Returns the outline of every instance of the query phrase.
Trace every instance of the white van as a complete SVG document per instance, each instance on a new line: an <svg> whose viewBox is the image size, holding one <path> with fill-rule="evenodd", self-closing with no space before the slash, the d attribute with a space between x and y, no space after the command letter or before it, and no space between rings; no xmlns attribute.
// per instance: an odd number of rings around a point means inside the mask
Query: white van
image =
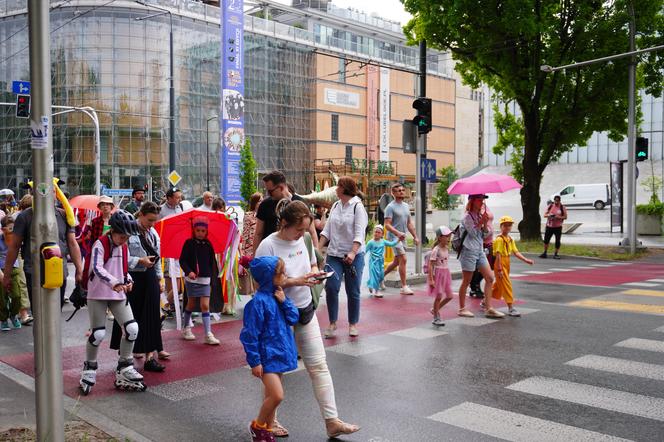
<svg viewBox="0 0 664 442"><path fill-rule="evenodd" d="M549 205L553 200L555 195L560 195L562 205L570 207L593 207L598 210L604 209L610 202L609 184L570 184L561 189L558 193L550 196L548 203Z"/></svg>

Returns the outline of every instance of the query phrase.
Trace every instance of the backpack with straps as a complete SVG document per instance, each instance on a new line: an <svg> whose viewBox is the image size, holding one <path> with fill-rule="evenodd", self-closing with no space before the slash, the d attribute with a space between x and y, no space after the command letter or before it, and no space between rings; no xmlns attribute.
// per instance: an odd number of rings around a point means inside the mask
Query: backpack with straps
<svg viewBox="0 0 664 442"><path fill-rule="evenodd" d="M461 224L458 224L452 233L452 240L451 242L452 248L457 254L457 259L460 255L461 251L463 247L463 244L467 235L467 232L464 227L463 229Z"/></svg>
<svg viewBox="0 0 664 442"><path fill-rule="evenodd" d="M110 235L106 234L101 236L99 239L103 247L104 252L103 259L103 264L106 264L112 255L113 248L117 247L112 243ZM92 258L92 253L85 261L82 280L81 281L81 288L87 291L89 281L93 279L94 273L90 269ZM129 252L127 243L122 245L122 255L123 275L128 274L128 262Z"/></svg>

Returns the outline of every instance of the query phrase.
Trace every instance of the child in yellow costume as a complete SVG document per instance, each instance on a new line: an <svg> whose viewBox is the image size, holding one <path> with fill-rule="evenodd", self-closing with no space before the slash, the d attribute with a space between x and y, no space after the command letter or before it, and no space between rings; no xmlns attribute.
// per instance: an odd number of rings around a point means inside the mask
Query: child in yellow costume
<svg viewBox="0 0 664 442"><path fill-rule="evenodd" d="M534 261L524 257L517 249L515 242L509 235L512 229L514 222L512 218L508 216L504 216L500 218L500 224L501 234L493 241L493 253L495 257L495 262L494 266L495 278L492 295L494 299L503 299L506 303L508 307L508 315L516 317L521 315L514 307L514 298L511 280L510 279L510 257L512 254L529 265L533 265Z"/></svg>

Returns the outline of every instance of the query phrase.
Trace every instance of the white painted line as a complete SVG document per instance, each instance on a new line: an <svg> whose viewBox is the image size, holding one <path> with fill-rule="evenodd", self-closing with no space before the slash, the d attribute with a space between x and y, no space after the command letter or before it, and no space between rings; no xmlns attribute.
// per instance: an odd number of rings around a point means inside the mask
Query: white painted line
<svg viewBox="0 0 664 442"><path fill-rule="evenodd" d="M574 271L574 269L568 268L550 268L549 270L552 272L569 272Z"/></svg>
<svg viewBox="0 0 664 442"><path fill-rule="evenodd" d="M664 353L664 341L653 340L637 338L631 338L615 344L615 346L634 349L650 351L656 352L660 352Z"/></svg>
<svg viewBox="0 0 664 442"><path fill-rule="evenodd" d="M528 271L527 271L522 272L526 274L539 275L550 274L553 272L549 271L538 271L530 270Z"/></svg>
<svg viewBox="0 0 664 442"><path fill-rule="evenodd" d="M595 269L594 267L588 266L572 266L571 268L575 269L576 270L584 270Z"/></svg>
<svg viewBox="0 0 664 442"><path fill-rule="evenodd" d="M78 417L111 436L120 440L129 440L139 442L150 442L150 439L112 419L96 411L88 406L84 406L78 401L63 394L63 400L64 406L67 412ZM35 391L35 382L33 378L26 374L0 361L0 373L9 379L22 386L32 392Z"/></svg>
<svg viewBox="0 0 664 442"><path fill-rule="evenodd" d="M664 326L660 327L654 330L654 331L659 332L660 332L664 333Z"/></svg>
<svg viewBox="0 0 664 442"><path fill-rule="evenodd" d="M338 353L344 354L355 357L363 356L369 354L386 350L388 348L378 345L369 343L365 341L355 341L335 345L327 348L326 350Z"/></svg>
<svg viewBox="0 0 664 442"><path fill-rule="evenodd" d="M489 324L495 323L498 321L494 319L490 319L483 317L476 317L472 318L462 317L458 317L445 322L448 325L460 325L477 326L481 326Z"/></svg>
<svg viewBox="0 0 664 442"><path fill-rule="evenodd" d="M590 264L591 267L605 268L612 267L615 265L613 264Z"/></svg>
<svg viewBox="0 0 664 442"><path fill-rule="evenodd" d="M510 278L515 278L527 276L528 275L522 274L510 274Z"/></svg>
<svg viewBox="0 0 664 442"><path fill-rule="evenodd" d="M659 284L664 283L664 279L651 279L646 282L648 282L659 283L661 283Z"/></svg>
<svg viewBox="0 0 664 442"><path fill-rule="evenodd" d="M429 419L497 438L517 442L557 442L562 440L575 441L627 441L623 439L567 425L469 402L465 402L449 409L432 415Z"/></svg>
<svg viewBox="0 0 664 442"><path fill-rule="evenodd" d="M409 338L413 339L422 340L448 334L447 332L435 329L431 329L421 328L416 327L414 328L405 329L388 333L391 335Z"/></svg>
<svg viewBox="0 0 664 442"><path fill-rule="evenodd" d="M651 419L660 421L664 421L664 399L658 398L583 384L542 377L532 377L506 387L511 390L522 392L602 409Z"/></svg>
<svg viewBox="0 0 664 442"><path fill-rule="evenodd" d="M624 283L620 285L624 286L641 287L648 287L650 288L659 286L660 285L656 283L640 282L631 282L629 283Z"/></svg>
<svg viewBox="0 0 664 442"><path fill-rule="evenodd" d="M221 386L217 384L209 383L197 378L190 378L176 381L155 386L147 390L149 392L166 399L175 402L183 400L187 400L223 390Z"/></svg>
<svg viewBox="0 0 664 442"><path fill-rule="evenodd" d="M579 367L586 368L625 375L633 376L643 378L664 381L664 366L660 365L645 363L623 359L593 355L586 355L568 362L565 364Z"/></svg>

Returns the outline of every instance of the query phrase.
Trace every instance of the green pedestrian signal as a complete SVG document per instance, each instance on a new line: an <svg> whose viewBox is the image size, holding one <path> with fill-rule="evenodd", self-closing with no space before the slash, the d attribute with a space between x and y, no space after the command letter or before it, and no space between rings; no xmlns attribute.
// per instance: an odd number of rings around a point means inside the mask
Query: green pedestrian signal
<svg viewBox="0 0 664 442"><path fill-rule="evenodd" d="M636 161L643 161L648 160L649 156L648 148L649 142L648 138L641 137L637 137L636 142Z"/></svg>
<svg viewBox="0 0 664 442"><path fill-rule="evenodd" d="M417 115L413 118L412 122L417 126L418 132L420 134L426 134L430 132L432 128L431 102L430 98L423 97L419 97L413 101L412 106L417 111Z"/></svg>

